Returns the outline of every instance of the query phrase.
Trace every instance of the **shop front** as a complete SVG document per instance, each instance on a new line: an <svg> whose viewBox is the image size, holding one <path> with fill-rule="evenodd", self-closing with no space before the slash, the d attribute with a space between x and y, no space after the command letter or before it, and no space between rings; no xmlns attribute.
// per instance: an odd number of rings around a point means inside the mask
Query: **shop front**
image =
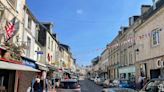
<svg viewBox="0 0 164 92"><path fill-rule="evenodd" d="M133 76L135 75L135 66L129 66L127 67L123 67L119 68L119 78L122 79L129 79Z"/></svg>
<svg viewBox="0 0 164 92"><path fill-rule="evenodd" d="M37 74L36 72L26 71L20 71L20 78L17 80L19 81L18 92L24 92L28 89L26 88L33 86L31 84L33 80L33 78L34 80ZM31 68L36 69L37 69L37 66L35 62L37 62L29 58L25 57L22 56L22 64Z"/></svg>
<svg viewBox="0 0 164 92"><path fill-rule="evenodd" d="M109 79L114 80L115 78L115 70L113 66L111 66L108 71L109 71L109 76L108 74L109 78Z"/></svg>
<svg viewBox="0 0 164 92"><path fill-rule="evenodd" d="M13 92L14 90L15 76L16 71L14 70L10 70L0 69L0 92Z"/></svg>
<svg viewBox="0 0 164 92"><path fill-rule="evenodd" d="M34 72L39 72L39 70L33 68L25 65L20 61L19 61L15 59L11 58L11 53L12 53L14 52L8 51L4 48L0 48L0 91L3 92L27 92L25 91L19 91L19 89L21 85L20 82L21 84L21 80L20 80L22 76L21 73L26 71L27 72L31 72L36 73ZM23 88L27 90L28 87L21 86L23 87ZM26 75L27 78L30 75ZM26 81L25 79L22 80Z"/></svg>
<svg viewBox="0 0 164 92"><path fill-rule="evenodd" d="M148 59L144 61L137 63L136 66L137 70L136 68L137 75L136 75L138 80L139 76L144 77L151 78L149 79L158 78L164 78L164 56L160 56L162 57L159 57Z"/></svg>
<svg viewBox="0 0 164 92"><path fill-rule="evenodd" d="M24 92L22 91L18 91L19 89L23 87L26 91L29 86L28 84L28 87L27 87L21 84L26 84L27 80L25 79L27 78L31 75L26 74L28 75L23 76L22 73L23 72L31 72L36 73L34 72L39 72L39 71L30 67L20 64L15 64L13 60L12 62L14 63L11 63L11 62L7 60L1 59L0 62L0 84L1 82L0 87L0 91L13 92Z"/></svg>

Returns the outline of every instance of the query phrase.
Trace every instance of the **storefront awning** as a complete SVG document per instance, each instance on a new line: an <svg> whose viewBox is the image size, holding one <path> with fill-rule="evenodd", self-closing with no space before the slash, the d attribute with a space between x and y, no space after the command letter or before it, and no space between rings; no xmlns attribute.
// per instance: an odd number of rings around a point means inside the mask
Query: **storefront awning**
<svg viewBox="0 0 164 92"><path fill-rule="evenodd" d="M8 62L0 61L0 69L13 70L17 70L26 71L39 72L40 72L40 71L31 67L19 64L10 63Z"/></svg>
<svg viewBox="0 0 164 92"><path fill-rule="evenodd" d="M44 64L37 62L35 63L38 65L38 69L46 71L49 71L48 67Z"/></svg>
<svg viewBox="0 0 164 92"><path fill-rule="evenodd" d="M50 71L56 71L58 69L56 67L48 64L45 65L49 68Z"/></svg>

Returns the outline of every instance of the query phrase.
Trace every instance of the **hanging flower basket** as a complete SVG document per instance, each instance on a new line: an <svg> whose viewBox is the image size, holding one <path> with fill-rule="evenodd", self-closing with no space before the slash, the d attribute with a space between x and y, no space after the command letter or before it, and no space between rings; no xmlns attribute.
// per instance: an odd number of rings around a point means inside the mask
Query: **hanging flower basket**
<svg viewBox="0 0 164 92"><path fill-rule="evenodd" d="M13 43L5 42L4 45L5 49L6 47L6 52L5 52L3 57L6 59L20 61L21 59L21 55L23 51L23 50L22 46L19 46Z"/></svg>

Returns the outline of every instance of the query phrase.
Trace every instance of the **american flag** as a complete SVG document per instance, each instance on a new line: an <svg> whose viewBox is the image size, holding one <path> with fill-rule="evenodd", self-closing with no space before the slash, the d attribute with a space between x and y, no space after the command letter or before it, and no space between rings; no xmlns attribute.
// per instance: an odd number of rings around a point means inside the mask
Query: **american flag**
<svg viewBox="0 0 164 92"><path fill-rule="evenodd" d="M5 26L6 36L6 40L9 40L12 36L14 32L14 30L15 22L16 18L14 18L10 21L11 22L7 21Z"/></svg>

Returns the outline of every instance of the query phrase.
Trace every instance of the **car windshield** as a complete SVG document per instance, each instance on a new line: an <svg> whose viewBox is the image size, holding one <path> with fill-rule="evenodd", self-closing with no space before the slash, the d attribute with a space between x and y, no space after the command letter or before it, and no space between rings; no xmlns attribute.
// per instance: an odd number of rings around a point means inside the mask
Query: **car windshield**
<svg viewBox="0 0 164 92"><path fill-rule="evenodd" d="M69 88L67 89L71 88L70 89L76 88L77 84L77 81L68 80L66 81L61 81L60 84L61 89L62 88L67 88L65 89Z"/></svg>

